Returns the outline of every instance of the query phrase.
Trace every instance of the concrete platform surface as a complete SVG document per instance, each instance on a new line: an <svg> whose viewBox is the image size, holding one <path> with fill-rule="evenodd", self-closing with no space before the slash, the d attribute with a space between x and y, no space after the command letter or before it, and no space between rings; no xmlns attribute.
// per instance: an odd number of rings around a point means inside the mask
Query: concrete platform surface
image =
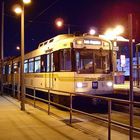
<svg viewBox="0 0 140 140"><path fill-rule="evenodd" d="M129 81L125 81L124 84L114 84L114 93L120 93L125 94L129 94L130 88L130 82ZM140 96L140 86L139 88L135 86L133 86L133 89L134 95L139 96Z"/></svg>
<svg viewBox="0 0 140 140"><path fill-rule="evenodd" d="M77 129L66 124L58 119L54 116L52 115L48 115L47 113L40 110L32 107L32 106L26 104L26 110L25 112L20 110L20 104L17 100L10 97L5 96L1 97L0 95L0 140L52 140L107 140L107 128L102 126L101 125L101 124L97 125L87 121L88 122L83 122L80 124L79 122L80 130L77 123L77 125L75 125L79 128ZM125 134L112 130L112 140L117 140L115 139L122 140L128 140L129 136ZM89 133L84 133L86 132L82 130L85 129L88 128L87 130L88 130L92 131L92 135L89 135ZM138 140L138 138L135 138L135 140Z"/></svg>

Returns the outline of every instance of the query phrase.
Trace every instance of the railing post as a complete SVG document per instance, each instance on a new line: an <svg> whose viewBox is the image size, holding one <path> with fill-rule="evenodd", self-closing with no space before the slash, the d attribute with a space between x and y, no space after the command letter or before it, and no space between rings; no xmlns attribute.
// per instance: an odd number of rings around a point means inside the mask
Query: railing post
<svg viewBox="0 0 140 140"><path fill-rule="evenodd" d="M111 107L112 101L110 100L108 100L108 140L111 140L111 114L112 108Z"/></svg>
<svg viewBox="0 0 140 140"><path fill-rule="evenodd" d="M15 99L15 74L13 72L13 82L12 86L13 96Z"/></svg>
<svg viewBox="0 0 140 140"><path fill-rule="evenodd" d="M50 115L50 100L51 102L50 97L50 88L48 91L48 115Z"/></svg>
<svg viewBox="0 0 140 140"><path fill-rule="evenodd" d="M134 99L133 84L133 21L132 14L129 14L128 18L129 24L129 47L130 61L130 89L129 96L129 100L131 103L129 105L130 124L129 136L129 140L133 140L133 123L134 119L133 116L134 118L133 114L134 116L133 111L133 103Z"/></svg>
<svg viewBox="0 0 140 140"><path fill-rule="evenodd" d="M34 90L34 107L36 107L36 95L35 86L33 90Z"/></svg>
<svg viewBox="0 0 140 140"><path fill-rule="evenodd" d="M70 126L72 123L72 94L70 92Z"/></svg>

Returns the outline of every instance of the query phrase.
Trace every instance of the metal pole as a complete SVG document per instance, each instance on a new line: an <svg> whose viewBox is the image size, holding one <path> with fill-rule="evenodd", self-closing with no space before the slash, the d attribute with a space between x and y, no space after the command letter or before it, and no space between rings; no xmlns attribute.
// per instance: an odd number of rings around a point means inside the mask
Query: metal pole
<svg viewBox="0 0 140 140"><path fill-rule="evenodd" d="M73 108L72 101L72 94L70 92L70 126L72 123L72 106Z"/></svg>
<svg viewBox="0 0 140 140"><path fill-rule="evenodd" d="M34 107L36 107L36 91L34 87Z"/></svg>
<svg viewBox="0 0 140 140"><path fill-rule="evenodd" d="M50 115L50 101L51 103L50 94L50 88L48 91L48 102L49 100L48 105L48 115Z"/></svg>
<svg viewBox="0 0 140 140"><path fill-rule="evenodd" d="M137 65L137 87L139 87L140 83L140 82L139 75L140 77L139 72L139 53L138 55L139 51L139 45L136 45L136 53Z"/></svg>
<svg viewBox="0 0 140 140"><path fill-rule="evenodd" d="M68 24L68 34L70 34L70 24Z"/></svg>
<svg viewBox="0 0 140 140"><path fill-rule="evenodd" d="M133 40L132 42L133 37L132 26L133 28L132 23L132 14L129 14L128 20L129 22L129 46L130 60L130 88L129 99L131 103L129 105L130 119L130 124L129 139L132 140L133 140L133 95L134 97L133 92Z"/></svg>
<svg viewBox="0 0 140 140"><path fill-rule="evenodd" d="M2 2L2 10L1 23L1 95L3 95L3 61L4 55L3 51L4 47L3 48L4 44L4 0Z"/></svg>
<svg viewBox="0 0 140 140"><path fill-rule="evenodd" d="M21 92L21 110L24 111L25 111L25 101L24 86L24 4L22 4L21 20L21 63L20 67L21 65L20 72L20 78Z"/></svg>
<svg viewBox="0 0 140 140"><path fill-rule="evenodd" d="M112 111L111 104L112 104L111 100L108 100L108 140L111 140L111 109Z"/></svg>

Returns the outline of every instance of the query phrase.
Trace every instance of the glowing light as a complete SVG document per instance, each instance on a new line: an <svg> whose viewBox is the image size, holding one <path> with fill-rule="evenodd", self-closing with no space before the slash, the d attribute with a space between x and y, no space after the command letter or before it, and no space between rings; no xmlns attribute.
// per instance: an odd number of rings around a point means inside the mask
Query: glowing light
<svg viewBox="0 0 140 140"><path fill-rule="evenodd" d="M120 25L116 26L116 27L113 31L115 35L119 35L123 33L124 31L124 27Z"/></svg>
<svg viewBox="0 0 140 140"><path fill-rule="evenodd" d="M76 84L77 88L82 88L83 86L82 82L77 82L77 86Z"/></svg>
<svg viewBox="0 0 140 140"><path fill-rule="evenodd" d="M124 30L123 26L119 25L117 26L113 29L114 28L109 28L105 33L106 38L107 38L111 40L117 39L117 36L123 33L124 31Z"/></svg>
<svg viewBox="0 0 140 140"><path fill-rule="evenodd" d="M95 35L96 33L97 32L93 29L90 29L89 33L91 34L89 35Z"/></svg>
<svg viewBox="0 0 140 140"><path fill-rule="evenodd" d="M82 45L83 43L83 41L82 40L78 40L75 42L79 45Z"/></svg>
<svg viewBox="0 0 140 140"><path fill-rule="evenodd" d="M20 47L18 46L15 48L18 50L20 50Z"/></svg>
<svg viewBox="0 0 140 140"><path fill-rule="evenodd" d="M21 14L22 10L21 7L16 7L14 10L15 13L17 14Z"/></svg>
<svg viewBox="0 0 140 140"><path fill-rule="evenodd" d="M23 0L23 3L27 4L31 3L31 0Z"/></svg>
<svg viewBox="0 0 140 140"><path fill-rule="evenodd" d="M57 18L55 21L56 26L59 28L61 28L64 24L64 22L62 18Z"/></svg>
<svg viewBox="0 0 140 140"><path fill-rule="evenodd" d="M110 80L108 83L107 81L107 86L112 87L113 84Z"/></svg>

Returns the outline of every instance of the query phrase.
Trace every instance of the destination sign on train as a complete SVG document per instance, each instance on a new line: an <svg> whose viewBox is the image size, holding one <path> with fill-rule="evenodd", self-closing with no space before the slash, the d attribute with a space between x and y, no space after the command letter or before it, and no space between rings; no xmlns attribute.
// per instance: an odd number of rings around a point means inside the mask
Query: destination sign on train
<svg viewBox="0 0 140 140"><path fill-rule="evenodd" d="M86 39L85 41L84 39L84 44L91 45L101 45L101 41L97 40L92 40Z"/></svg>

